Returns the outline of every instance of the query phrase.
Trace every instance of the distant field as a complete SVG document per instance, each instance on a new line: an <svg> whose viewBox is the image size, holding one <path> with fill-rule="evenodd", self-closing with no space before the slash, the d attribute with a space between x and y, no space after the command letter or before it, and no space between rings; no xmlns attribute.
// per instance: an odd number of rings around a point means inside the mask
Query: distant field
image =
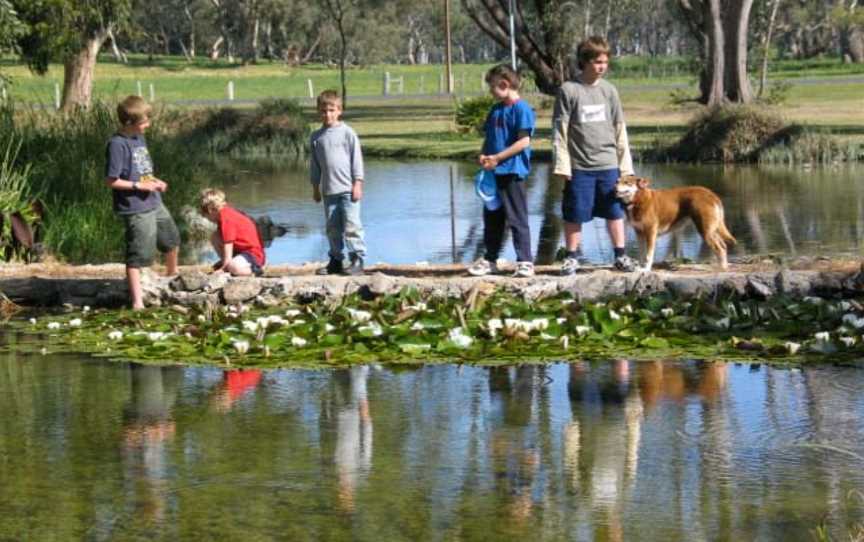
<svg viewBox="0 0 864 542"><path fill-rule="evenodd" d="M103 55L96 69L94 97L111 101L139 90L147 98L152 84L156 99L171 102L190 100L226 100L229 80L234 82L235 98L239 100L254 100L271 97L308 97L310 80L313 93L340 86L338 69L331 66L313 65L290 67L280 62L264 61L258 64L245 66L199 59L189 63L181 57L154 56L151 62L146 56L131 56L129 65L120 64ZM348 96L379 96L383 94L384 73L388 72L395 78L402 78L404 94L437 94L443 85L444 75L443 65L380 65L347 70ZM614 61L610 79L622 87L651 85L692 86L695 80L690 61L676 57L661 58L625 57ZM13 78L7 93L20 102L50 104L54 101L55 84L62 84L62 66L53 64L45 76L34 75L26 67L10 59L0 60L0 72ZM864 65L845 65L835 60L814 60L810 61L782 61L772 65L772 77L786 78L864 75ZM483 76L489 65L473 64L455 64L453 70L456 94L470 94L484 91ZM651 94L662 100L668 99L667 90ZM399 90L395 83L390 89L395 93ZM528 82L527 90L533 90L533 82Z"/></svg>

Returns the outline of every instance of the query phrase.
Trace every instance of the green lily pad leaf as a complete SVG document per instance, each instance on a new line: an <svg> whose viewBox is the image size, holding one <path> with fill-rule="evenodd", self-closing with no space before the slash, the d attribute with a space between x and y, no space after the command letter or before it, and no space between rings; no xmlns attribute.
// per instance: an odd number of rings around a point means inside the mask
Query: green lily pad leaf
<svg viewBox="0 0 864 542"><path fill-rule="evenodd" d="M431 344L411 343L400 343L399 347L402 352L408 354L417 354L431 350L432 346Z"/></svg>
<svg viewBox="0 0 864 542"><path fill-rule="evenodd" d="M639 342L640 346L648 348L663 349L669 347L669 343L666 339L652 336L644 339Z"/></svg>

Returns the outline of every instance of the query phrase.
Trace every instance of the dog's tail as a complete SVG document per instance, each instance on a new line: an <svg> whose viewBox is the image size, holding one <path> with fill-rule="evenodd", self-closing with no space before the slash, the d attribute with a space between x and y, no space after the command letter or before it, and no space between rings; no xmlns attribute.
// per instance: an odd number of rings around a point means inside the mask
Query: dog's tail
<svg viewBox="0 0 864 542"><path fill-rule="evenodd" d="M721 237L727 245L733 245L737 244L736 238L730 233L725 224L724 210L722 204L719 207L719 226L717 232Z"/></svg>

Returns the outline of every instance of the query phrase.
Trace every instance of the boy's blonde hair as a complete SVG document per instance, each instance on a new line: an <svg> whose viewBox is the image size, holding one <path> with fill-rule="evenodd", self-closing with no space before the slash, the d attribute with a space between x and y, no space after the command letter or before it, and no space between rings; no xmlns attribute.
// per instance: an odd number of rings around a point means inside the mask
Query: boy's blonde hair
<svg viewBox="0 0 864 542"><path fill-rule="evenodd" d="M582 41L577 48L577 61L579 69L584 69L585 64L589 63L604 54L609 58L611 58L609 43L603 37L597 36L592 36Z"/></svg>
<svg viewBox="0 0 864 542"><path fill-rule="evenodd" d="M521 84L521 76L507 64L500 64L493 67L486 73L485 78L486 83L493 87L499 80L503 80L507 81L511 88L518 91Z"/></svg>
<svg viewBox="0 0 864 542"><path fill-rule="evenodd" d="M134 95L130 95L118 104L117 109L118 121L124 126L134 126L146 120L150 115L152 108L142 97Z"/></svg>
<svg viewBox="0 0 864 542"><path fill-rule="evenodd" d="M341 110L342 102L340 95L336 90L329 89L323 91L318 95L316 105L317 109L320 110L329 105L337 105Z"/></svg>
<svg viewBox="0 0 864 542"><path fill-rule="evenodd" d="M226 199L225 194L222 190L215 188L205 188L200 192L199 199L199 211L205 215L213 211L217 211L223 208L226 204Z"/></svg>

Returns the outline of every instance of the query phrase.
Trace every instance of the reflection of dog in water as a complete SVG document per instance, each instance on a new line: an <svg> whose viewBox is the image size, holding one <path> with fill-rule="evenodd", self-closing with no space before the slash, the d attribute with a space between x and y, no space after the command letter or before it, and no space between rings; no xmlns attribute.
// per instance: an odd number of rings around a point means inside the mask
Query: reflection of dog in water
<svg viewBox="0 0 864 542"><path fill-rule="evenodd" d="M673 230L685 224L687 217L691 219L705 242L711 249L719 261L721 268L727 269L727 247L737 242L725 225L723 205L718 196L709 189L699 186L690 186L659 190L649 189L650 179L629 175L619 179L616 185L616 196L625 204L629 221L636 232L640 243L641 264L644 270L650 271L652 267L657 236Z"/></svg>
<svg viewBox="0 0 864 542"><path fill-rule="evenodd" d="M42 232L42 220L44 212L44 208L41 202L37 200L32 202L27 210L10 213L0 213L0 260L5 261L20 260L26 263L30 263L40 260L43 253L43 246L41 242ZM2 231L9 231L9 237L3 235Z"/></svg>

